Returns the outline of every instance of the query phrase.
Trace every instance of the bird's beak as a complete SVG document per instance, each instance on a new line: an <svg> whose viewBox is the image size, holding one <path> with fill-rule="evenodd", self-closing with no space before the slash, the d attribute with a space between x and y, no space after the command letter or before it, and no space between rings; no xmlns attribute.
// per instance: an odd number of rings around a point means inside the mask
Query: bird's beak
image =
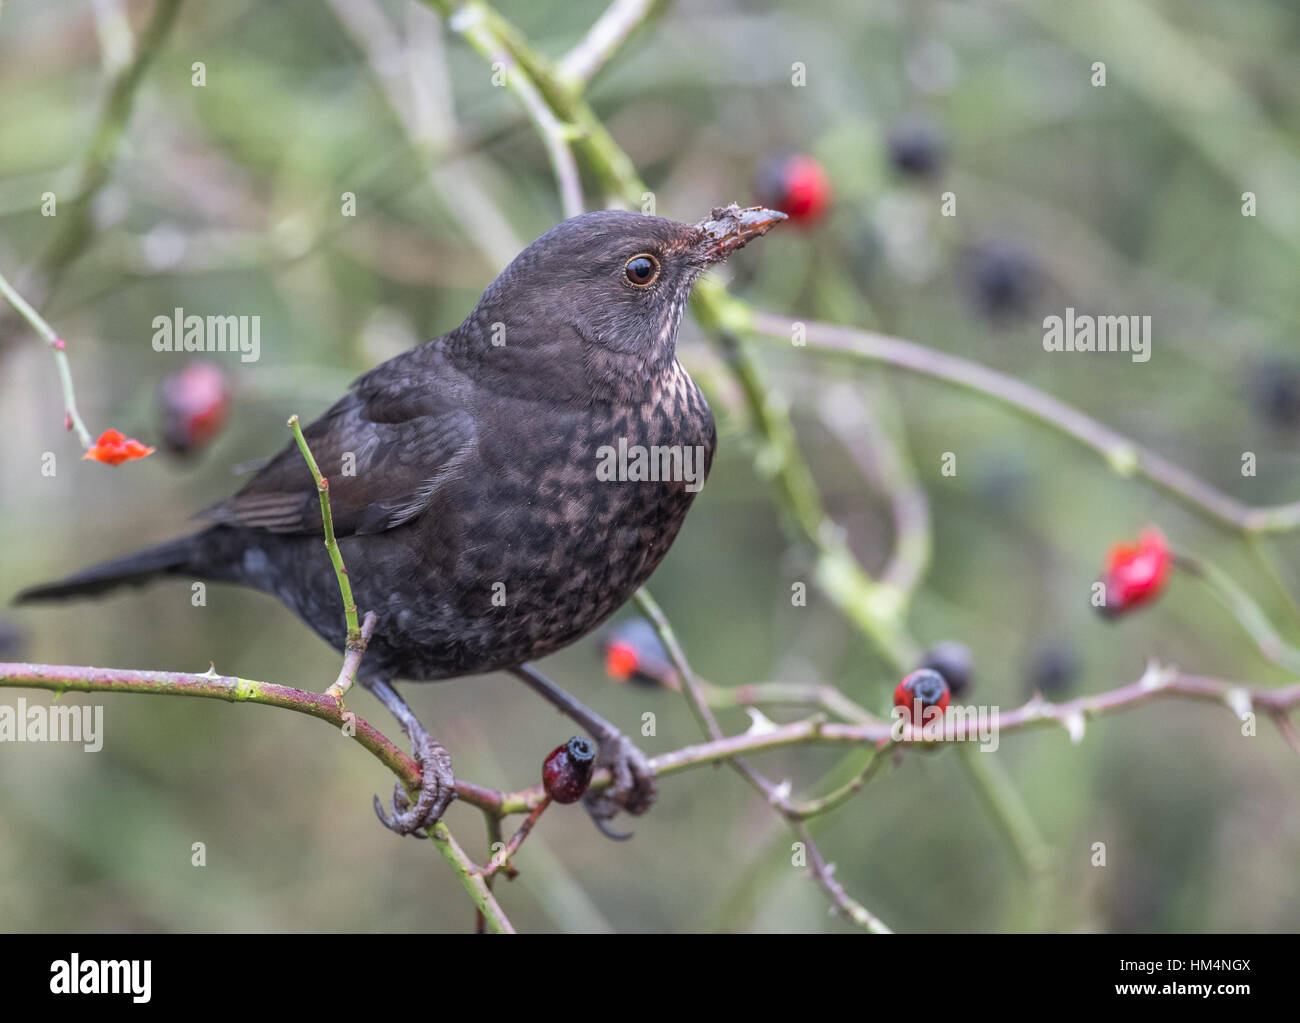
<svg viewBox="0 0 1300 1023"><path fill-rule="evenodd" d="M734 203L728 206L714 208L709 218L695 225L700 234L697 244L698 250L708 262L719 262L754 238L762 236L774 226L787 218L786 214L761 207L742 208Z"/></svg>

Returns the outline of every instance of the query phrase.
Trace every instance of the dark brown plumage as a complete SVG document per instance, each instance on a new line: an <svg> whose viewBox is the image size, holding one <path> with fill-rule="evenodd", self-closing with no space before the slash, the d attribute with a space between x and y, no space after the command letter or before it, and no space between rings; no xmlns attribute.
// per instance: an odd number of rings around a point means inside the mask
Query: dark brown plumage
<svg viewBox="0 0 1300 1023"><path fill-rule="evenodd" d="M597 627L646 580L666 554L712 461L717 436L705 398L675 357L675 339L685 303L700 272L784 218L781 214L732 206L693 226L616 210L586 214L561 223L526 248L487 288L475 309L457 329L374 368L304 433L329 484L333 518L359 609L377 614L377 629L363 662L363 681L393 708L413 738L429 784L419 806L395 817L402 832L430 823L449 799L450 766L388 684L394 677L423 682L508 668L544 689L524 662L546 656ZM237 582L273 593L340 651L345 638L341 599L321 543L322 521L313 480L296 446L288 444L240 491L200 515L212 524L199 533L19 594L19 601L61 599L167 575ZM617 765L615 794L628 809L643 809L653 788L641 756L618 734L597 734L605 762ZM677 451L677 479L608 480L597 469L619 448ZM595 732L614 730L588 711L578 719ZM553 691L547 697L572 712Z"/></svg>

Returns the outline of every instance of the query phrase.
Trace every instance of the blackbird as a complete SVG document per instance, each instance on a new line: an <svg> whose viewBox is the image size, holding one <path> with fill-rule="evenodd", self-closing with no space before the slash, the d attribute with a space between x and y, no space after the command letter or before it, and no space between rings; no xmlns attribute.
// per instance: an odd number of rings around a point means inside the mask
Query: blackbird
<svg viewBox="0 0 1300 1023"><path fill-rule="evenodd" d="M558 688L528 663L572 643L601 624L647 579L665 555L710 467L717 437L708 403L675 356L676 335L685 304L700 273L786 218L780 212L730 205L694 226L623 211L591 212L564 221L529 245L495 278L461 326L374 368L303 432L329 484L333 521L358 608L376 613L377 626L361 664L360 681L394 713L412 743L424 782L414 806L397 785L389 817L375 798L379 819L399 834L419 833L437 821L456 793L449 754L422 726L393 687L392 680L435 681L503 669L514 673L591 733L615 782L605 793L589 794L588 809L600 826L620 810L643 813L654 799L654 775L647 759L621 732ZM340 652L346 639L342 602L330 561L322 549L322 517L314 480L295 444L289 443L234 495L198 514L211 524L202 531L22 592L18 602L58 600L170 576L238 583L272 593Z"/></svg>

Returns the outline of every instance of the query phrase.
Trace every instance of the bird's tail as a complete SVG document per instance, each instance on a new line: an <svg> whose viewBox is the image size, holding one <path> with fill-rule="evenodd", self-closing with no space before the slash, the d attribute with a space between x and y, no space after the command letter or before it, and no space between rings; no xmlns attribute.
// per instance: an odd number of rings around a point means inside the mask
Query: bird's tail
<svg viewBox="0 0 1300 1023"><path fill-rule="evenodd" d="M56 582L31 587L19 593L14 599L15 603L54 601L83 596L95 596L124 585L140 585L162 575L185 574L198 547L198 534L186 537L88 568Z"/></svg>

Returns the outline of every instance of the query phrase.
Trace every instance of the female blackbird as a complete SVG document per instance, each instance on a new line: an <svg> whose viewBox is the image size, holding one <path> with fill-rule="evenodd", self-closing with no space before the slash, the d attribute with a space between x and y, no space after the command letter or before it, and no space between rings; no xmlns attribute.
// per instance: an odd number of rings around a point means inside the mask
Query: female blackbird
<svg viewBox="0 0 1300 1023"><path fill-rule="evenodd" d="M358 607L379 617L360 679L400 720L423 771L423 789L412 807L398 785L386 825L402 834L421 831L439 818L455 794L449 754L424 729L390 684L393 678L434 681L506 668L592 732L615 784L587 804L599 824L621 809L641 814L654 799L654 778L647 759L618 730L567 695L525 662L548 655L598 627L648 578L667 552L711 463L717 435L705 399L674 355L679 320L698 274L785 218L780 212L731 205L695 226L622 211L593 212L564 221L531 244L491 283L468 318L455 330L376 367L303 433L329 483L333 520ZM209 529L20 593L18 601L55 600L167 576L235 582L274 594L339 651L346 644L342 604L330 562L321 549L322 521L314 480L291 442L236 494L201 513Z"/></svg>

